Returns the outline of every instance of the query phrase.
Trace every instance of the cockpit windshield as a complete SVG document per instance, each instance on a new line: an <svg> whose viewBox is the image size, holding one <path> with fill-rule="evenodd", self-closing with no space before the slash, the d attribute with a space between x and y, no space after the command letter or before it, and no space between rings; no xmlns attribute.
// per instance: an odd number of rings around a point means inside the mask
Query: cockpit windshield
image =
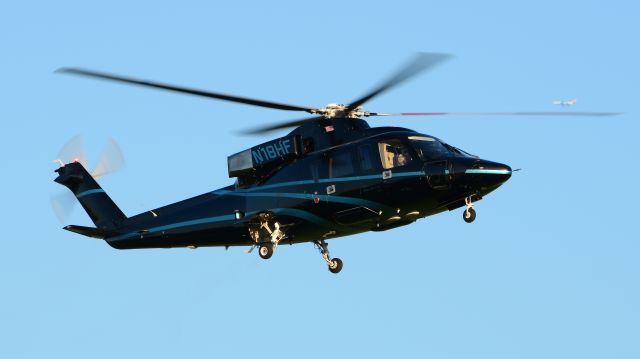
<svg viewBox="0 0 640 359"><path fill-rule="evenodd" d="M464 151L440 141L435 138L427 136L409 136L408 138L411 142L419 156L424 160L427 161L435 160L448 157L476 157Z"/></svg>

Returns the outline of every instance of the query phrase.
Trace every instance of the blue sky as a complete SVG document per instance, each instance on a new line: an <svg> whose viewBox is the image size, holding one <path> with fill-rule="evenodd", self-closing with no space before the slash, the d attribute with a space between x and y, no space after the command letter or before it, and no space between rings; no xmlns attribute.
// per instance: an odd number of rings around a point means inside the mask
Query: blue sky
<svg viewBox="0 0 640 359"><path fill-rule="evenodd" d="M4 166L1 207L4 231L0 253L0 358L82 358L145 357L168 358L336 357L531 358L639 358L640 304L637 225L638 131L638 5L631 1L440 2L407 0L381 4L280 1L230 4L182 1L178 6L155 2L23 2L0 4L0 135ZM611 118L386 118L370 120L371 125L400 125L428 133L482 157L522 168L507 184L477 204L478 218L471 226L463 222L460 210L435 216L392 231L359 235L329 242L333 254L346 261L343 272L332 276L311 244L282 247L268 262L242 252L244 248L117 251L100 242L65 232L51 211L49 198L65 189L53 183L54 160L61 146L75 134L84 134L91 163L110 136L116 139L125 153L128 167L100 182L128 216L227 185L226 156L271 138L237 136L240 130L298 116L288 113L54 74L59 66L79 66L235 94L311 106L354 100L390 73L416 51L452 53L455 59L366 104L369 111L554 111L551 100L577 98L579 111L620 111L626 114ZM68 224L91 225L87 215L77 207Z"/></svg>

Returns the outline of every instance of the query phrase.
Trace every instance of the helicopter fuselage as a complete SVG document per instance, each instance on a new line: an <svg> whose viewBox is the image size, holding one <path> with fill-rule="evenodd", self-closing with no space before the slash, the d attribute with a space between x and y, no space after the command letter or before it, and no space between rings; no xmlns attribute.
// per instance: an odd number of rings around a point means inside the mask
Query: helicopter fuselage
<svg viewBox="0 0 640 359"><path fill-rule="evenodd" d="M267 214L279 222L285 235L281 243L297 243L328 239L369 231L381 231L409 224L421 218L468 205L494 190L510 177L511 169L505 165L480 159L441 142L436 138L407 129L394 127L364 128L353 132L341 138L331 138L325 126L319 126L325 142L314 140L315 145L324 143L324 148L317 148L277 169L266 179L249 185L236 184L125 219L114 234L104 239L113 247L118 249L258 245L250 230L253 221L262 214ZM429 153L436 144L435 152Z"/></svg>

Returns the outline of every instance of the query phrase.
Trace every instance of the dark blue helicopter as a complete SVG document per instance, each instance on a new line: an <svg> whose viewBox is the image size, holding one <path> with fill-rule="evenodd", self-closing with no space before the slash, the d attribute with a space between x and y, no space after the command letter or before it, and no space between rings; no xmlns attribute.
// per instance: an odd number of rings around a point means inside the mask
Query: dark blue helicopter
<svg viewBox="0 0 640 359"><path fill-rule="evenodd" d="M605 116L614 113L540 112L498 113L403 113L394 114L365 112L361 105L413 76L446 60L450 56L441 54L419 54L416 58L387 80L364 96L348 105L330 104L323 108L313 108L265 101L145 81L75 68L63 68L60 72L87 76L185 93L269 108L313 113L314 117L285 122L251 131L255 133L295 127L288 135L256 146L228 157L228 174L236 179L234 184L208 193L129 217L122 212L79 161L60 165L55 181L69 188L94 222L97 228L69 225L63 228L86 236L103 239L111 246L118 249L230 246L256 246L262 259L269 259L280 244L311 242L319 249L331 272L339 273L343 265L341 260L330 256L326 240L368 231L383 231L410 224L421 218L462 207L464 221L471 224L477 216L473 204L503 184L512 174L512 169L507 165L479 158L433 136L398 127L371 127L361 118L371 116L502 115Z"/></svg>

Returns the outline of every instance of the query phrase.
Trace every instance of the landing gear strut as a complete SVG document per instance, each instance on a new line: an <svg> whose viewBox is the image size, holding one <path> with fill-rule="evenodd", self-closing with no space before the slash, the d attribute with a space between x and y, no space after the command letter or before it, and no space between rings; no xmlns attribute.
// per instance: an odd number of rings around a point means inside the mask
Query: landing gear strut
<svg viewBox="0 0 640 359"><path fill-rule="evenodd" d="M268 213L260 213L249 228L249 232L255 243L249 252L258 245L259 247L258 252L261 258L268 259L272 256L280 241L286 237L285 233L281 229L281 225L275 220L274 216Z"/></svg>
<svg viewBox="0 0 640 359"><path fill-rule="evenodd" d="M465 200L466 209L463 213L463 218L466 223L471 223L475 220L476 216L476 212L473 207L473 202L472 204L471 196L465 198Z"/></svg>
<svg viewBox="0 0 640 359"><path fill-rule="evenodd" d="M324 239L322 240L317 240L313 242L315 246L320 252L323 258L327 263L329 271L333 273L339 273L343 266L343 261L339 258L331 258L329 253L328 246Z"/></svg>

